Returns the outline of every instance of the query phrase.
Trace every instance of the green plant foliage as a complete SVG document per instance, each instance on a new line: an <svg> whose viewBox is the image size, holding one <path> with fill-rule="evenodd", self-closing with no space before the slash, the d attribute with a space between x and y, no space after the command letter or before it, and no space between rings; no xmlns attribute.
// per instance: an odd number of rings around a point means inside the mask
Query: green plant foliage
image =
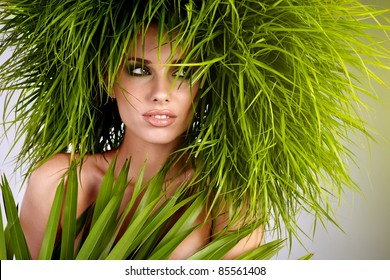
<svg viewBox="0 0 390 280"><path fill-rule="evenodd" d="M77 196L68 196L68 192L74 194L74 190L68 186L65 190L63 180L58 187L40 253L39 259L66 259L70 260L103 259L167 259L172 252L190 232L196 228L192 225L204 206L204 197L200 194L180 199L181 195L179 191L158 208L157 205L161 198L156 193L155 188L160 189L158 184L162 181L156 180L147 190L143 198L147 197L146 202L138 206L136 210L139 214L134 216L123 236L118 237L118 229L122 226L123 220L128 214L126 210L122 213L118 212L123 196L124 190L128 183L126 176L130 164L126 164L117 180L114 180L114 174L108 171L105 176L106 180L101 184L101 192L106 192L110 188L112 193L107 196L108 202L99 212L98 218L92 223L97 208L95 204L87 210L78 220L68 219L67 231L63 221L63 231L60 239L56 240L59 223L59 210L63 204L62 198L64 194L72 199L64 201L70 208L77 203ZM0 233L1 259L30 259L29 251L24 239L24 235L17 214L17 208L12 197L11 190L4 175L0 185L3 196L3 204L6 210L8 223L7 228L3 229L2 220L0 220L2 227ZM203 260L221 258L224 254L220 253L229 251L241 238L251 232L247 229L243 231L236 231L220 237L203 248L190 258ZM258 259L275 255L281 247L281 241L275 241L261 246L250 254L243 255L243 259L249 256L253 259ZM187 207L184 213L173 226L167 228L167 223L182 207ZM77 180L77 172L75 168L70 168L68 176ZM134 208L131 200L125 209ZM116 165L114 160L109 169L110 171ZM141 186L142 175L136 184ZM74 240L76 235L81 237L79 241ZM7 230L11 233L6 240ZM215 255L216 245L219 253ZM69 252L71 246L74 251ZM68 244L73 241L73 245Z"/></svg>
<svg viewBox="0 0 390 280"><path fill-rule="evenodd" d="M348 164L354 156L347 146L352 142L350 134L355 133L370 136L358 112L367 106L360 100L361 95L376 97L370 85L372 81L383 83L369 67L385 68L390 56L389 50L382 47L381 43L366 32L373 29L388 33L390 29L387 10L378 10L362 4L357 0L279 0L201 1L53 0L42 1L10 0L0 4L0 31L1 35L0 54L11 48L13 52L10 58L0 66L0 90L18 98L16 106L5 111L15 111L19 137L26 136L19 162L43 162L58 153L68 151L82 161L84 155L103 152L120 145L124 130L112 100L109 96L122 60L138 32L144 32L150 22L158 22L161 34L166 30L175 37L172 48L180 47L188 52L181 66L192 68L192 81L201 81L201 91L194 105L197 113L186 137L186 144L172 157L172 162L185 155L195 166L194 180L186 187L189 191L185 196L191 197L196 191L213 200L209 202L212 209L220 209L223 203L228 204L232 223L244 217L246 221L263 220L267 223L273 221L277 230L283 223L291 235L297 231L296 215L301 211L307 211L320 220L332 220L332 208L329 202L331 196L340 197L345 188L356 190L357 186L349 175ZM104 194L93 221L97 226L101 214L111 216L116 210L109 192ZM69 197L68 234L74 232L74 207L71 203L73 192ZM73 234L63 247L62 257L71 257ZM152 200L146 200L141 213L146 217L153 207ZM135 219L133 228L141 231L142 221ZM129 252L115 251L115 257L125 257ZM104 209L109 204L112 210ZM157 200L158 195L150 195Z"/></svg>
<svg viewBox="0 0 390 280"><path fill-rule="evenodd" d="M51 260L53 251L58 228L60 223L61 210L62 206L62 202L64 194L64 181L63 179L57 189L53 203L52 210L49 217L45 234L40 252L39 259L44 260Z"/></svg>
<svg viewBox="0 0 390 280"><path fill-rule="evenodd" d="M258 248L243 254L236 259L240 260L261 260L270 259L282 248L284 244L284 240L275 240L270 242L258 247ZM307 255L302 257L301 259L310 260L313 255L314 254L309 254Z"/></svg>
<svg viewBox="0 0 390 280"><path fill-rule="evenodd" d="M7 253L6 246L5 233L3 229L4 229L3 222L3 215L1 207L0 210L0 228L1 226L0 235L0 260L4 260L7 259Z"/></svg>
<svg viewBox="0 0 390 280"><path fill-rule="evenodd" d="M7 220L7 226L4 232L3 227L1 228L2 232L1 236L5 236L6 244L2 250L2 257L4 257L4 248L8 249L7 250L7 257L14 255L16 259L31 259L31 258L24 235L19 221L18 212L11 189L10 189L8 181L4 174L1 178L1 188L3 199L3 204L5 209Z"/></svg>

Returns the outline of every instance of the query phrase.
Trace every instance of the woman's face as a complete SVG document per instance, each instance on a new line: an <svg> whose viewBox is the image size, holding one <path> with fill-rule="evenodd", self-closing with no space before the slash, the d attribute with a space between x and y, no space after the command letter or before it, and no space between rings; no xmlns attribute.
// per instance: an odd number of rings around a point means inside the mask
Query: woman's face
<svg viewBox="0 0 390 280"><path fill-rule="evenodd" d="M178 142L190 124L193 113L193 101L199 87L198 83L190 86L190 81L184 76L185 72L178 66L167 65L178 63L184 58L180 56L180 49L173 52L168 39L158 47L158 29L156 25L150 25L145 33L144 40L139 36L136 43L130 52L127 60L119 73L118 81L115 85L113 95L116 98L120 115L126 127L126 137L137 138L147 143L166 144Z"/></svg>

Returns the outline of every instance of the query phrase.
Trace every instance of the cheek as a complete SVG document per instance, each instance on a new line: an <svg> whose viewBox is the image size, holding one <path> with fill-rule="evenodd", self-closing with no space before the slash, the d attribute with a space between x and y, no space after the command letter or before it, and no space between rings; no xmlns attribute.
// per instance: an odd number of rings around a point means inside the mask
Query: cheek
<svg viewBox="0 0 390 280"><path fill-rule="evenodd" d="M187 119L191 119L195 112L195 105L194 103L198 89L196 86L196 88L194 87L192 91L189 90L184 93L183 91L183 99L181 103L182 105L183 114L187 115Z"/></svg>
<svg viewBox="0 0 390 280"><path fill-rule="evenodd" d="M185 108L190 107L193 103L195 99L197 91L198 90L194 90L187 89L183 90L180 90L178 94L177 94L179 101Z"/></svg>
<svg viewBox="0 0 390 280"><path fill-rule="evenodd" d="M192 104L194 101L198 93L199 89L199 83L194 84L191 89L189 85L185 85L187 86L181 90L180 91L180 96L187 101L184 101Z"/></svg>
<svg viewBox="0 0 390 280"><path fill-rule="evenodd" d="M144 96L145 87L141 84L136 81L133 80L131 81L125 79L121 79L119 83L115 85L113 90L114 92L114 97L116 98L118 105L121 104L128 107L138 106L143 102L142 100L142 96Z"/></svg>
<svg viewBox="0 0 390 280"><path fill-rule="evenodd" d="M123 89L119 89L115 91L116 96L116 100L119 112L119 114L122 120L125 124L128 124L129 120L132 120L137 112L137 108L140 106L137 103L137 99L135 98L130 94L123 91Z"/></svg>

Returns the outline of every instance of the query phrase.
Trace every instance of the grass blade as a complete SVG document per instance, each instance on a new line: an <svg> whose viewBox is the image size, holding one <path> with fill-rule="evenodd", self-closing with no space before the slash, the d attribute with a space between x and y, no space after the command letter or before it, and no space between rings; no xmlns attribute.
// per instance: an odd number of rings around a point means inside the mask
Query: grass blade
<svg viewBox="0 0 390 280"><path fill-rule="evenodd" d="M162 197L161 192L165 177L163 172L159 172L148 185L142 183L145 166L145 164L141 170L134 187L133 195L122 214L118 225L117 230L123 225L124 221L130 212L134 207L137 198L141 196L143 197L135 209L133 216L125 232L113 249L107 256L108 259L122 259L127 258L135 244L134 241L140 231L145 224L151 214ZM146 191L143 193L146 187L147 185ZM112 243L115 240L111 240Z"/></svg>
<svg viewBox="0 0 390 280"><path fill-rule="evenodd" d="M162 233L165 228L167 221L165 213L167 211L169 212L171 217L177 210L174 206L176 199L169 199L154 213L148 218L146 222L137 236L134 240L133 245L129 249L129 251L133 251L137 248L137 252L134 256L134 259L145 259L149 252L151 251L158 241Z"/></svg>
<svg viewBox="0 0 390 280"><path fill-rule="evenodd" d="M172 252L189 233L196 228L194 225L196 220L199 216L204 206L204 196L199 195L191 204L175 223L152 253L149 259L167 259ZM165 246L169 243L169 247Z"/></svg>
<svg viewBox="0 0 390 280"><path fill-rule="evenodd" d="M180 232L175 236L174 235L171 239L164 241L166 242L160 242L159 250L151 254L148 258L148 260L161 260L168 259L171 254L178 245L190 234L191 234L196 227L194 226L191 228L185 229Z"/></svg>
<svg viewBox="0 0 390 280"><path fill-rule="evenodd" d="M126 259L129 253L130 253L130 249L129 249L134 242L134 240L138 235L142 227L152 212L158 202L159 202L160 198L157 198L144 208L142 212L140 212L138 216L135 216L129 225L125 232L121 238L107 257L107 259L115 260L122 259Z"/></svg>
<svg viewBox="0 0 390 280"><path fill-rule="evenodd" d="M147 234L144 235L144 231L137 236L143 237L140 243L136 249L136 251L134 247L134 252L136 252L132 255L131 259L136 260L143 260L148 259L148 257L158 241L163 232L165 227L166 227L167 222L166 221L160 225L160 228L154 229ZM133 243L137 244L137 240Z"/></svg>
<svg viewBox="0 0 390 280"><path fill-rule="evenodd" d="M5 234L3 222L3 214L1 208L2 208L0 205L0 260L6 260L7 258L7 252L6 247Z"/></svg>
<svg viewBox="0 0 390 280"><path fill-rule="evenodd" d="M303 256L298 259L299 260L310 260L314 255L314 253L310 253L308 254Z"/></svg>
<svg viewBox="0 0 390 280"><path fill-rule="evenodd" d="M280 239L278 239L262 245L257 248L250 251L244 253L237 258L235 259L240 260L267 260L274 256L283 248L284 240Z"/></svg>
<svg viewBox="0 0 390 280"><path fill-rule="evenodd" d="M53 251L59 225L62 206L64 191L64 180L63 178L56 191L55 197L54 198L50 215L48 221L45 233L40 252L39 259L48 260L52 259Z"/></svg>
<svg viewBox="0 0 390 280"><path fill-rule="evenodd" d="M164 230L165 232L167 222L184 206L194 199L191 197L187 198L177 203L178 197L176 196L172 196L151 216L145 224L142 230L139 234L137 239L133 240L135 244L139 244L140 247L138 252L134 257L134 259L147 259L148 257L154 249L153 247L159 242L159 237L160 239Z"/></svg>
<svg viewBox="0 0 390 280"><path fill-rule="evenodd" d="M123 199L124 192L128 186L128 173L130 166L130 161L126 160L116 181L114 172L116 164L116 158L115 158L107 171L101 184L95 208L93 214L93 219L91 228L85 241L75 259L98 259L107 254L116 238L121 224L116 218L117 218L121 203Z"/></svg>
<svg viewBox="0 0 390 280"><path fill-rule="evenodd" d="M69 169L68 174L68 178L67 182L65 199L63 215L62 234L62 239L60 259L74 259L74 249L76 234L76 226L77 204L78 188L77 169L76 165L72 164Z"/></svg>
<svg viewBox="0 0 390 280"><path fill-rule="evenodd" d="M194 260L214 260L221 259L227 253L242 239L247 236L252 232L253 228L252 226L248 226L245 228L240 230L236 230L227 234L218 236L217 238L208 244L203 248L191 256L189 259Z"/></svg>
<svg viewBox="0 0 390 280"><path fill-rule="evenodd" d="M165 176L164 172L159 172L153 179L150 183L142 197L142 198L134 214L134 216L136 216L146 208L154 201L157 199L155 198L161 197L162 189L162 187L164 183ZM138 185L137 189L142 190L140 183L142 181L138 180L136 185ZM142 173L139 178L143 178L144 167L141 171ZM137 196L141 194L141 192L138 193Z"/></svg>
<svg viewBox="0 0 390 280"><path fill-rule="evenodd" d="M116 222L115 226L113 225L109 235L107 233L104 243L105 248L100 251L99 259L105 259L110 252L116 240L120 230L122 226L129 214L135 202L138 195L138 191L140 191L142 183L144 168L142 168L139 175L133 190L133 194L131 199L124 211L121 214L119 218ZM125 191L128 187L130 183L128 176L130 165L130 160L126 160L113 187L112 196L120 196L123 201L123 196Z"/></svg>
<svg viewBox="0 0 390 280"><path fill-rule="evenodd" d="M105 207L112 196L112 190L114 182L115 177L114 175L117 157L115 157L110 164L110 165L106 173L103 178L99 191L98 196L96 200L95 207L92 220L91 227L93 227L93 226Z"/></svg>
<svg viewBox="0 0 390 280"><path fill-rule="evenodd" d="M220 259L234 247L237 243L238 242L236 234L230 234L221 238L214 240L197 252L190 257L189 260L213 260Z"/></svg>
<svg viewBox="0 0 390 280"><path fill-rule="evenodd" d="M31 257L25 238L20 222L18 215L17 207L13 197L13 195L8 182L4 174L1 179L0 187L1 187L7 220L7 227L9 231L10 237L10 242L16 259L22 260L31 259Z"/></svg>
<svg viewBox="0 0 390 280"><path fill-rule="evenodd" d="M6 259L9 260L13 260L14 258L14 251L12 247L11 237L10 230L8 226L7 225L4 231L4 234L5 238L6 248L5 248L7 256Z"/></svg>
<svg viewBox="0 0 390 280"><path fill-rule="evenodd" d="M115 222L122 199L123 198L115 195L109 202L91 229L82 247L77 255L76 259L80 260L91 259L97 259L101 253L102 250L104 250L106 242L103 242L103 240L109 233L114 231L116 226Z"/></svg>

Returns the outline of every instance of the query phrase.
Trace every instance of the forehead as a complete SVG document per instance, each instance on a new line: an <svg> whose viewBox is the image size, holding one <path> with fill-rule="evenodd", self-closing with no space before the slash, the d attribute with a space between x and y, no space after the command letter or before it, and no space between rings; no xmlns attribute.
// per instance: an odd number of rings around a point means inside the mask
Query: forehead
<svg viewBox="0 0 390 280"><path fill-rule="evenodd" d="M152 24L144 31L138 33L130 48L129 54L129 58L142 58L154 61L155 62L168 62L174 59L181 58L184 54L182 51L180 46L176 44L175 37L173 34L166 32L159 34L159 29L156 24Z"/></svg>

